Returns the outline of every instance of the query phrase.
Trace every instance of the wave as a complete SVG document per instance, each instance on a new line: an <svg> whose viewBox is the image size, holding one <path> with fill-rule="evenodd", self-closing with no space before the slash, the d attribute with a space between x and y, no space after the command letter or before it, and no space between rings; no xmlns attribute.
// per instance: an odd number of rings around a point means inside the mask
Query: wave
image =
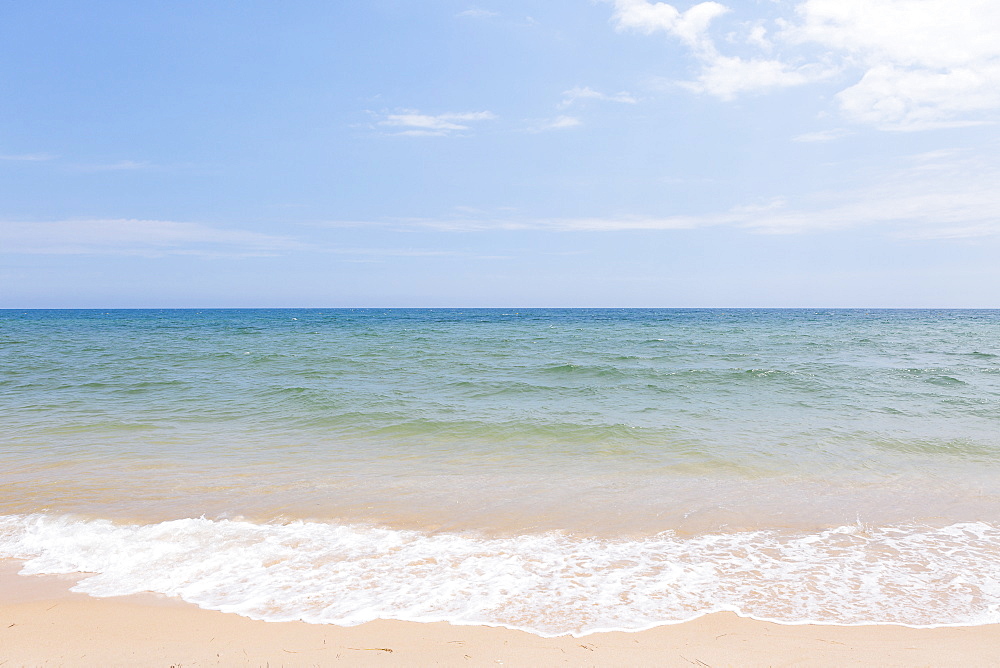
<svg viewBox="0 0 1000 668"><path fill-rule="evenodd" d="M684 536L669 532L638 539L608 539L552 533L500 537L408 531L368 526L298 521L285 524L256 524L244 521L191 518L144 525L115 524L109 521L35 514L0 516L0 557L24 560L23 574L90 573L73 588L100 598L149 591L177 597L200 606L263 620L357 625L377 618L503 626L547 636L614 630L634 631L726 610L746 616L786 623L868 624L886 623L916 626L1000 623L1000 527L978 521L941 527L906 525L876 528L852 525L811 533L756 531Z"/></svg>

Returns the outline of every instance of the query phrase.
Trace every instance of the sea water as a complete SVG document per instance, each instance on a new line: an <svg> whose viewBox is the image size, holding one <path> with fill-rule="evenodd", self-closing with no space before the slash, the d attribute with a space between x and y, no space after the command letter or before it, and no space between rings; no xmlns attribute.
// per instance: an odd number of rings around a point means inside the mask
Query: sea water
<svg viewBox="0 0 1000 668"><path fill-rule="evenodd" d="M354 624L378 618L500 625L548 635L648 628L722 610L788 623L945 625L1000 623L1000 311L907 310L407 309L251 309L230 310L0 311L0 557L21 559L26 573L87 573L75 588L99 597L151 591L259 619Z"/></svg>

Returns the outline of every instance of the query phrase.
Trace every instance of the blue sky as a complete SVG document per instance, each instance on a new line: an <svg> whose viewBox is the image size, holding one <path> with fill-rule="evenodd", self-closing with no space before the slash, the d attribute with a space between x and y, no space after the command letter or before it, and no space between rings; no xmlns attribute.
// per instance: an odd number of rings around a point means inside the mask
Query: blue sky
<svg viewBox="0 0 1000 668"><path fill-rule="evenodd" d="M1000 307L1000 4L992 0L759 0L670 4L636 0L465 1L459 0L37 2L0 2L0 307L435 306Z"/></svg>

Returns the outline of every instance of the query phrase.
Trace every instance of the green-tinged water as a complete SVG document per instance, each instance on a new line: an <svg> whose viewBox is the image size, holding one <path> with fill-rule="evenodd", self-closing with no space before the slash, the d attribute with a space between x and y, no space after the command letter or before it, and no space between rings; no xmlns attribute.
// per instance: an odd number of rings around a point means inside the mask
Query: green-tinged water
<svg viewBox="0 0 1000 668"><path fill-rule="evenodd" d="M877 531L938 532L925 551L945 550L956 525L983 527L987 535L1000 525L1000 311L724 310L353 310L0 311L0 401L5 427L0 443L0 514L8 517L7 541L40 564L82 528L107 519L114 531L173 526L172 520L273 530L292 526L361 531L478 541L517 554L505 541L568 541L573 547L546 547L563 558L591 540L640 547L669 535L695 557L694 541L729 540L745 552L754 542L807 540L846 525ZM761 612L738 586L720 585L733 600L714 594L625 622L626 612L556 623L550 613L459 613L442 601L440 618L517 626L546 632L642 626L722 608L787 620L880 621L878 604L852 617L832 604L790 603L778 613ZM408 618L435 617L371 595L358 608ZM980 620L993 609L987 585L976 585L980 606L958 621ZM309 615L279 602L275 612L243 612L266 618ZM977 537L981 560L998 559L999 545ZM931 624L956 621L943 614L888 620ZM513 592L522 580L510 573L494 581ZM350 624L349 610L317 619ZM760 582L747 591L763 591L768 570L756 565ZM583 599L599 606L609 588ZM874 550L906 551L883 541ZM730 549L717 563L740 561ZM927 593L953 605L946 592Z"/></svg>

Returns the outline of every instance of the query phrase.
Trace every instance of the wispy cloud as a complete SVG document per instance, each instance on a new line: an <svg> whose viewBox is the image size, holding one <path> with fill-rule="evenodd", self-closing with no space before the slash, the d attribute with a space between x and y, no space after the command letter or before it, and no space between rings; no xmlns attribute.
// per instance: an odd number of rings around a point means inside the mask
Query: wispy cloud
<svg viewBox="0 0 1000 668"><path fill-rule="evenodd" d="M501 13L480 8L470 8L456 14L457 17L476 18L491 18L499 16Z"/></svg>
<svg viewBox="0 0 1000 668"><path fill-rule="evenodd" d="M801 134L793 137L793 141L803 143L820 143L833 141L853 134L851 131L841 128L827 130Z"/></svg>
<svg viewBox="0 0 1000 668"><path fill-rule="evenodd" d="M1000 5L993 0L806 0L796 3L786 15L773 20L770 32L763 22L744 22L740 38L730 36L729 43L750 49L750 53L722 54L710 32L714 22L732 10L718 2L701 2L682 12L668 3L645 0L614 0L613 22L618 30L653 34L661 31L676 38L693 53L701 68L693 80L679 83L689 90L728 100L743 94L811 83L852 72L861 77L834 96L842 116L850 120L887 130L910 131L995 121L1000 110Z"/></svg>
<svg viewBox="0 0 1000 668"><path fill-rule="evenodd" d="M374 221L368 224L388 228L411 229L415 228L459 232L518 231L542 230L571 232L576 231L608 232L636 230L668 230L689 229L711 225L737 222L740 217L731 213L714 216L676 216L658 217L637 215L578 217L537 217L502 215L491 215L485 213L478 215L455 215L436 218L399 218ZM339 223L333 222L330 226L336 227Z"/></svg>
<svg viewBox="0 0 1000 668"><path fill-rule="evenodd" d="M341 255L358 256L401 257L429 257L458 256L466 254L455 251L432 249L400 248L385 248L374 247L370 248L330 248L325 250L325 252Z"/></svg>
<svg viewBox="0 0 1000 668"><path fill-rule="evenodd" d="M354 263L379 263L407 259L420 260L425 258L436 259L456 258L463 259L488 260L506 260L512 257L507 255L487 254L465 250L451 250L416 248L397 248L372 247L368 248L326 248L317 250L339 256L342 261Z"/></svg>
<svg viewBox="0 0 1000 668"><path fill-rule="evenodd" d="M54 160L57 156L45 153L31 153L29 154L6 154L0 155L0 160L8 161L40 162Z"/></svg>
<svg viewBox="0 0 1000 668"><path fill-rule="evenodd" d="M567 217L534 217L507 211L490 212L461 209L441 218L394 218L366 223L387 228L415 228L462 232L537 230L572 232L613 232L693 229L723 226L760 234L806 234L869 227L889 236L916 239L953 239L1000 235L1000 191L994 185L1000 181L1000 160L991 161L948 152L939 152L912 156L906 164L884 173L869 175L867 186L835 193L820 192L741 205L722 211L683 215L627 215ZM354 220L353 225L366 224Z"/></svg>
<svg viewBox="0 0 1000 668"><path fill-rule="evenodd" d="M582 120L577 117L565 115L560 115L553 118L535 122L528 127L528 132L536 133L573 128L583 125Z"/></svg>
<svg viewBox="0 0 1000 668"><path fill-rule="evenodd" d="M967 238L1000 235L1000 193L995 186L1000 178L1000 164L979 158L964 158L951 152L933 152L912 157L909 164L899 169L873 176L868 186L836 194L817 194L799 199L795 206L786 206L742 221L742 225L762 233L787 234L866 227L879 227L892 236L919 239Z"/></svg>
<svg viewBox="0 0 1000 668"><path fill-rule="evenodd" d="M444 136L463 133L471 129L470 124L490 120L494 120L498 117L490 111L466 112L451 112L435 115L425 114L415 110L401 110L397 112L386 114L384 118L378 122L379 126L391 129L392 134L410 136Z"/></svg>
<svg viewBox="0 0 1000 668"><path fill-rule="evenodd" d="M150 162L125 159L113 162L103 163L99 162L91 163L84 163L68 162L64 160L59 161L60 166L72 170L83 172L122 171L143 170L154 166ZM46 153L31 153L29 154L6 154L0 155L0 161L39 162L57 161L58 156Z"/></svg>
<svg viewBox="0 0 1000 668"><path fill-rule="evenodd" d="M560 108L566 108L580 101L592 100L599 101L605 101L629 104L637 104L637 99L627 92L623 91L612 94L606 94L588 87L575 87L563 92L563 98L559 105Z"/></svg>
<svg viewBox="0 0 1000 668"><path fill-rule="evenodd" d="M303 244L293 239L239 229L216 227L195 223L157 220L117 219L83 219L39 222L10 221L0 222L0 249L7 253L32 254L100 254L154 256L175 255L227 256L260 256L273 255L303 248Z"/></svg>
<svg viewBox="0 0 1000 668"><path fill-rule="evenodd" d="M75 165L74 168L80 171L91 172L116 171L130 171L146 169L152 166L150 163L144 161L122 160L117 162L107 163L96 163Z"/></svg>

